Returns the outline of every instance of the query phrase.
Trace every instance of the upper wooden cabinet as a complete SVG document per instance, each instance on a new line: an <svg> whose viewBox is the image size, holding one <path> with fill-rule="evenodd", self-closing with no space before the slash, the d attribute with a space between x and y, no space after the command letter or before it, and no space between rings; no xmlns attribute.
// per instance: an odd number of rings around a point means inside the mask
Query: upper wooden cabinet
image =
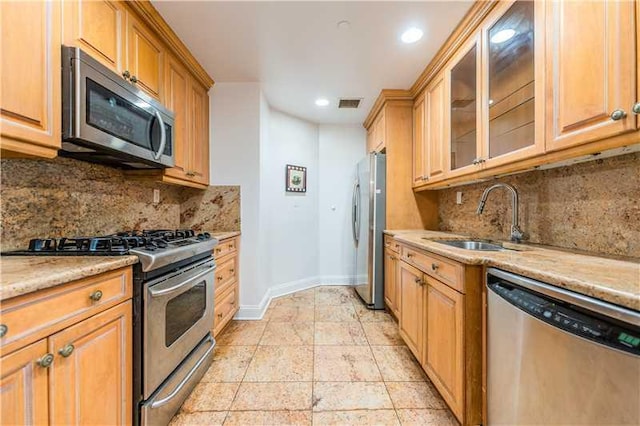
<svg viewBox="0 0 640 426"><path fill-rule="evenodd" d="M631 111L638 100L636 89L637 69L637 56L634 1L607 1L585 2L549 1L546 5L549 22L546 65L548 82L547 139L547 150L555 150L613 136L636 129L638 116Z"/></svg>
<svg viewBox="0 0 640 426"><path fill-rule="evenodd" d="M189 155L189 130L190 116L191 112L189 98L191 84L191 78L185 66L171 55L167 55L165 67L166 72L165 79L165 103L166 107L175 113L173 130L174 150L174 158L175 162L174 167L165 170L166 175L180 179L189 180L189 169L188 165Z"/></svg>
<svg viewBox="0 0 640 426"><path fill-rule="evenodd" d="M115 72L120 74L124 71L126 46L125 42L126 24L125 26L126 12L122 4L114 1L93 0L62 1L63 13L63 35L62 42L66 45L79 47Z"/></svg>
<svg viewBox="0 0 640 426"><path fill-rule="evenodd" d="M425 133L427 130L425 127L425 96L421 96L414 102L413 111L413 185L416 186L422 184L427 177L425 159L427 156L425 151L429 145L425 145Z"/></svg>
<svg viewBox="0 0 640 426"><path fill-rule="evenodd" d="M3 157L20 156L55 157L61 145L61 80L60 17L60 3L56 1L40 1L38 2L0 2L0 22L2 37L0 41L1 60L0 73L0 129L0 145Z"/></svg>
<svg viewBox="0 0 640 426"><path fill-rule="evenodd" d="M150 95L162 101L164 56L165 49L161 42L153 33L149 28L129 12L127 15L127 70L130 75L129 80L138 87L142 89Z"/></svg>
<svg viewBox="0 0 640 426"><path fill-rule="evenodd" d="M444 148L445 146L445 134L446 100L445 93L444 74L439 74L426 89L426 115L424 123L425 127L424 132L426 145L422 155L426 157L425 176L426 180L432 181L444 178L445 168Z"/></svg>

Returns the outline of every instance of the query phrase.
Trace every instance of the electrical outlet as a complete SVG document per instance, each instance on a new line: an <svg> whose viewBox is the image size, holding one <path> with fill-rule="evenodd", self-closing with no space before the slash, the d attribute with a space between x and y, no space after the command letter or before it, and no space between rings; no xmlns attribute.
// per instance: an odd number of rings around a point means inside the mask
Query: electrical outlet
<svg viewBox="0 0 640 426"><path fill-rule="evenodd" d="M153 203L155 204L159 204L160 202L160 190L158 189L153 189Z"/></svg>
<svg viewBox="0 0 640 426"><path fill-rule="evenodd" d="M462 192L458 191L456 193L456 204L460 205L461 203L462 205Z"/></svg>

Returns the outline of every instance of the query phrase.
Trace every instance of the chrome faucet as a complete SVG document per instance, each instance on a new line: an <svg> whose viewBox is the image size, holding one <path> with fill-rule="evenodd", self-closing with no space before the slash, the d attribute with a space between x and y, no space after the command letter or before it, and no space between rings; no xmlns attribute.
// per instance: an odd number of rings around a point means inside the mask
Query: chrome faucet
<svg viewBox="0 0 640 426"><path fill-rule="evenodd" d="M488 194L494 189L502 187L507 189L511 192L512 198L512 221L510 239L514 242L519 243L523 238L523 233L518 224L518 195L516 189L511 185L503 183L498 183L487 188L483 193L476 211L478 215L482 214L487 200Z"/></svg>

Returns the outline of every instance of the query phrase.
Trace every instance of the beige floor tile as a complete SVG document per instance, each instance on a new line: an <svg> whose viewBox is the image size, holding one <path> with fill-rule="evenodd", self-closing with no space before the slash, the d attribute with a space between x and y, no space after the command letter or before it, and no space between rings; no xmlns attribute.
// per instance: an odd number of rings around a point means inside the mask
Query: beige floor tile
<svg viewBox="0 0 640 426"><path fill-rule="evenodd" d="M396 411L402 425L431 426L458 426L459 424L453 415L447 410L417 409L400 409Z"/></svg>
<svg viewBox="0 0 640 426"><path fill-rule="evenodd" d="M352 304L355 297L353 288L342 286L327 286L323 287L317 287L315 294L315 302L317 306L335 305Z"/></svg>
<svg viewBox="0 0 640 426"><path fill-rule="evenodd" d="M310 426L312 423L312 411L293 411L285 410L283 411L230 411L224 424L226 426L245 426L249 425L254 426L290 425L301 426Z"/></svg>
<svg viewBox="0 0 640 426"><path fill-rule="evenodd" d="M405 344L399 333L397 323L392 321L387 321L383 322L363 322L362 325L368 341L369 345L386 345L401 346Z"/></svg>
<svg viewBox="0 0 640 426"><path fill-rule="evenodd" d="M316 426L374 426L400 425L395 410L356 410L352 411L335 411L313 412L313 425Z"/></svg>
<svg viewBox="0 0 640 426"><path fill-rule="evenodd" d="M237 321L233 320L227 327L217 338L217 344L222 346L231 345L244 345L257 345L261 338L267 323L266 321Z"/></svg>
<svg viewBox="0 0 640 426"><path fill-rule="evenodd" d="M352 303L342 305L316 305L315 310L315 321L320 322L332 322L355 321L359 321Z"/></svg>
<svg viewBox="0 0 640 426"><path fill-rule="evenodd" d="M314 304L309 306L276 306L269 309L271 310L269 318L269 322L305 322L314 321Z"/></svg>
<svg viewBox="0 0 640 426"><path fill-rule="evenodd" d="M359 322L315 322L315 334L314 341L315 345L367 345L367 341L362 327Z"/></svg>
<svg viewBox="0 0 640 426"><path fill-rule="evenodd" d="M396 409L447 409L446 404L432 384L428 382L386 382L386 386Z"/></svg>
<svg viewBox="0 0 640 426"><path fill-rule="evenodd" d="M199 383L184 403L182 407L182 412L209 411L221 411L228 410L240 383Z"/></svg>
<svg viewBox="0 0 640 426"><path fill-rule="evenodd" d="M213 361L207 372L201 381L204 382L240 382L244 376L250 361L256 349L256 346L225 346L217 345L215 349Z"/></svg>
<svg viewBox="0 0 640 426"><path fill-rule="evenodd" d="M313 377L313 346L259 346L256 351L253 357L245 375L244 381L249 382L292 382L311 381Z"/></svg>
<svg viewBox="0 0 640 426"><path fill-rule="evenodd" d="M353 304L358 317L359 321L364 322L394 322L393 317L389 314L382 310L371 310L364 306L360 300L356 300Z"/></svg>
<svg viewBox="0 0 640 426"><path fill-rule="evenodd" d="M294 293L287 295L278 297L273 299L271 303L273 307L282 306L300 306L304 307L313 305L315 300L315 296L314 289L311 289L300 292Z"/></svg>
<svg viewBox="0 0 640 426"><path fill-rule="evenodd" d="M241 384L231 408L234 411L261 410L311 410L312 388L312 382L296 382L284 383L280 382L266 383L255 383L245 382Z"/></svg>
<svg viewBox="0 0 640 426"><path fill-rule="evenodd" d="M367 346L315 346L314 369L314 381L381 381L381 376L372 354L371 349Z"/></svg>
<svg viewBox="0 0 640 426"><path fill-rule="evenodd" d="M320 411L351 410L368 409L393 409L394 407L385 386L384 382L314 382L313 399L313 411Z"/></svg>
<svg viewBox="0 0 640 426"><path fill-rule="evenodd" d="M169 426L182 426L201 425L216 426L223 425L227 414L227 411L204 411L202 412L195 412L193 413L181 412L176 415L169 424Z"/></svg>
<svg viewBox="0 0 640 426"><path fill-rule="evenodd" d="M406 346L371 346L372 350L383 377L384 381L426 381L426 376L422 369Z"/></svg>
<svg viewBox="0 0 640 426"><path fill-rule="evenodd" d="M314 337L314 322L276 322L272 320L266 327L261 340L259 344L272 346L279 345L313 345Z"/></svg>

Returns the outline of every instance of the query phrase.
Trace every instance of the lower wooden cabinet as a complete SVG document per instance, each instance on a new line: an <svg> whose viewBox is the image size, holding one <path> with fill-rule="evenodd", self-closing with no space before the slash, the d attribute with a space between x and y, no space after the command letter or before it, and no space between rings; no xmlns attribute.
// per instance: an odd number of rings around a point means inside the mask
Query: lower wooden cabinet
<svg viewBox="0 0 640 426"><path fill-rule="evenodd" d="M384 297L386 305L398 319L400 315L400 306L399 293L400 295L398 280L398 254L389 249L385 249L384 262Z"/></svg>
<svg viewBox="0 0 640 426"><path fill-rule="evenodd" d="M230 238L222 239L214 250L214 257L216 261L214 303L214 320L211 331L214 337L218 335L233 318L239 308L239 236Z"/></svg>
<svg viewBox="0 0 640 426"><path fill-rule="evenodd" d="M424 317L425 303L424 280L422 271L400 260L398 270L400 290L400 305L399 332L402 337L409 348L418 360L422 362L423 358L425 337L424 328Z"/></svg>
<svg viewBox="0 0 640 426"><path fill-rule="evenodd" d="M425 275L426 285L426 349L423 364L426 371L454 413L459 418L463 417L464 403L464 333L463 326L464 304L464 296L446 285L431 277Z"/></svg>
<svg viewBox="0 0 640 426"><path fill-rule="evenodd" d="M0 314L8 334L0 340L0 403L0 425L36 424L94 425L132 424L132 328L131 267L103 274L101 278L92 277L4 301ZM94 284L105 290L98 299L93 293L97 311L68 309L68 315L57 322L51 322L44 313L48 300L64 297L67 305L74 306L74 299L87 299L87 293L77 289L90 289ZM119 274L125 279L125 291L117 305L99 303L106 291L104 278ZM15 323L3 321L11 317L11 311L22 312L24 320L32 325L33 331L23 332L18 340L8 340L9 333L22 331ZM32 337L42 335L41 330L48 333L34 342Z"/></svg>
<svg viewBox="0 0 640 426"><path fill-rule="evenodd" d="M47 339L43 339L1 358L0 399L0 424L7 425L48 424L48 371L46 367L40 365L39 361L47 354Z"/></svg>

